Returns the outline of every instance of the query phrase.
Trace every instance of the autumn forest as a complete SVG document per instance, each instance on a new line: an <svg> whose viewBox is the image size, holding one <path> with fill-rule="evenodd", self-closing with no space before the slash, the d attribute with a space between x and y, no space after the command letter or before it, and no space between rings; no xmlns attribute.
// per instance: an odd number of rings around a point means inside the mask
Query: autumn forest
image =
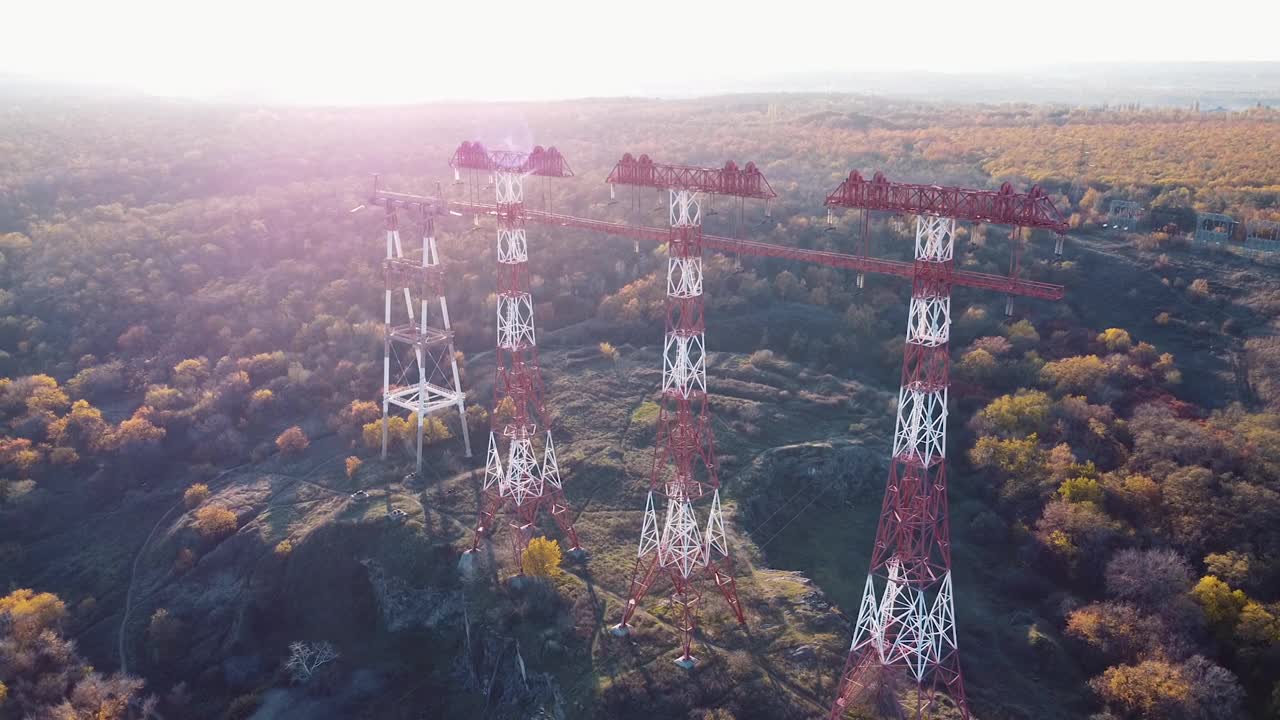
<svg viewBox="0 0 1280 720"><path fill-rule="evenodd" d="M706 659L689 675L669 662L674 617L656 596L629 642L610 636L630 575L656 425L666 266L664 248L567 228L530 226L529 249L541 357L566 485L590 559L562 558L553 523L531 561L542 581L524 589L502 582L511 558L495 550L490 581L467 581L455 571L475 517L493 394L495 289L492 224L442 218L439 243L468 409L426 423L427 470L412 478L414 427L393 421L391 456L381 460L382 286L381 215L363 209L376 172L385 187L492 202L490 188L455 185L446 160L466 138L519 149L555 144L575 177L527 184L530 206L657 227L667 220L652 191L610 196L603 180L624 151L688 165L756 162L779 195L770 212L725 204L706 217L707 231L805 248L854 252L852 213L827 221L823 198L853 169L903 181L1046 190L1072 227L1061 259L1048 235L1031 234L1022 274L1067 287L1064 302L1015 299L961 287L954 295L949 449L959 643L974 717L1139 720L1273 719L1280 711L1280 281L1273 258L1194 244L1195 212L1227 213L1242 223L1280 219L1280 112L930 103L846 95L776 94L684 100L609 100L349 109L201 104L151 99L21 99L0 109L0 592L0 718L686 718L825 718L852 633L887 471L910 282L820 267L707 253L708 383L747 633L708 595L700 631ZM958 231L956 267L1003 275L1009 264L1008 230L978 225ZM910 219L877 216L870 225L874 255L910 260ZM1106 225L1112 199L1135 201L1166 219L1122 232ZM461 421L480 450L462 456Z"/></svg>

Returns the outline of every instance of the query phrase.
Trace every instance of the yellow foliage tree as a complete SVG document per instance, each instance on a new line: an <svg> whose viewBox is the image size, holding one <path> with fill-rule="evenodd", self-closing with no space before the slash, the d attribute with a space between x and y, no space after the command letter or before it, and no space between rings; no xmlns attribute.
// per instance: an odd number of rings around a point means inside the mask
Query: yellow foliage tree
<svg viewBox="0 0 1280 720"><path fill-rule="evenodd" d="M309 445L309 440L303 430L297 426L293 426L280 433L275 442L278 449L283 455L291 455L300 453L305 450Z"/></svg>
<svg viewBox="0 0 1280 720"><path fill-rule="evenodd" d="M166 430L154 424L151 420L154 411L149 406L142 406L129 419L122 421L111 435L110 443L111 447L125 454L139 450L148 446L153 446L165 437Z"/></svg>
<svg viewBox="0 0 1280 720"><path fill-rule="evenodd" d="M1186 702L1191 694L1191 684L1179 667L1160 660L1148 660L1135 665L1124 665L1109 668L1091 683L1100 696L1110 704L1123 708L1128 715L1147 720L1154 720L1176 716L1179 708Z"/></svg>
<svg viewBox="0 0 1280 720"><path fill-rule="evenodd" d="M1118 328L1108 328L1097 336L1097 341L1104 346L1111 352L1127 352L1132 345L1132 340L1130 335L1126 330Z"/></svg>
<svg viewBox="0 0 1280 720"><path fill-rule="evenodd" d="M535 537L529 543L521 556L522 568L524 574L536 577L551 578L558 576L562 572L560 566L562 559L561 549L557 541L543 537Z"/></svg>
<svg viewBox="0 0 1280 720"><path fill-rule="evenodd" d="M396 442L407 443L414 433L414 428L406 418L400 417L389 417L388 422L388 443L392 444ZM365 424L362 428L362 438L366 447L373 448L380 448L382 440L382 420L375 420Z"/></svg>
<svg viewBox="0 0 1280 720"><path fill-rule="evenodd" d="M355 456L350 456L346 458L345 463L346 474L349 479L353 479L355 475L359 470L362 465L361 459Z"/></svg>
<svg viewBox="0 0 1280 720"><path fill-rule="evenodd" d="M424 419L424 442L431 444L452 438L452 433L448 426L443 420L433 417L428 417Z"/></svg>
<svg viewBox="0 0 1280 720"><path fill-rule="evenodd" d="M618 350L610 342L601 342L599 345L599 349L602 356L606 359L612 361L616 361L619 356Z"/></svg>
<svg viewBox="0 0 1280 720"><path fill-rule="evenodd" d="M235 532L238 526L238 518L234 512L218 506L206 506L197 511L195 517L195 526L200 535L207 539L219 539Z"/></svg>
<svg viewBox="0 0 1280 720"><path fill-rule="evenodd" d="M1103 498L1103 489L1097 480L1085 477L1078 477L1065 480L1058 490L1058 495L1068 502L1076 503L1083 502L1090 502L1101 505Z"/></svg>
<svg viewBox="0 0 1280 720"><path fill-rule="evenodd" d="M188 487L183 496L185 506L190 510L196 508L202 504L210 497L211 493L210 489L205 483L196 483Z"/></svg>
<svg viewBox="0 0 1280 720"><path fill-rule="evenodd" d="M1005 437L1016 436L1020 437L1043 429L1048 417L1052 401L1043 391L1023 390L1014 395L1004 395L992 401L979 413L979 422L990 426Z"/></svg>
<svg viewBox="0 0 1280 720"><path fill-rule="evenodd" d="M30 589L17 589L0 599L0 615L7 616L12 624L12 632L19 637L33 637L44 630L54 628L61 623L66 614L66 607L62 600L52 593L36 593Z"/></svg>
<svg viewBox="0 0 1280 720"><path fill-rule="evenodd" d="M494 413L496 422L500 426L508 422L514 417L515 411L515 404L511 397L504 397L495 408Z"/></svg>
<svg viewBox="0 0 1280 720"><path fill-rule="evenodd" d="M192 358L181 361L173 367L173 381L175 385L185 388L193 387L204 381L209 375L208 361L203 358Z"/></svg>
<svg viewBox="0 0 1280 720"><path fill-rule="evenodd" d="M1096 392L1107 378L1109 371L1107 365L1097 355L1086 355L1066 358L1046 364L1041 370L1040 375L1043 381L1054 386L1058 391L1088 394Z"/></svg>
<svg viewBox="0 0 1280 720"><path fill-rule="evenodd" d="M259 416L263 415L270 409L274 402L274 393L269 389L263 388L254 391L250 397L248 410L251 415Z"/></svg>
<svg viewBox="0 0 1280 720"><path fill-rule="evenodd" d="M50 436L57 445L71 447L81 452L107 449L112 445L113 437L109 424L105 421L100 411L85 400L77 400L72 406L69 413L50 424L48 430Z"/></svg>
<svg viewBox="0 0 1280 720"><path fill-rule="evenodd" d="M1228 633L1233 630L1248 599L1242 590L1232 590L1227 583L1212 575L1205 575L1191 591L1194 598L1200 605L1209 624L1221 632Z"/></svg>

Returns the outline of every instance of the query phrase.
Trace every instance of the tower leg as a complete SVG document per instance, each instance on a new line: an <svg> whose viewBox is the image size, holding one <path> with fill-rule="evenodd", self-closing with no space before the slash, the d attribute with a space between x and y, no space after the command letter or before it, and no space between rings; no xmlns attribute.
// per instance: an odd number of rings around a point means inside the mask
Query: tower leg
<svg viewBox="0 0 1280 720"><path fill-rule="evenodd" d="M416 461L415 468L417 473L421 474L422 468L423 444L425 417L425 410L420 409L417 415Z"/></svg>
<svg viewBox="0 0 1280 720"><path fill-rule="evenodd" d="M679 609L682 655L674 662L686 669L690 669L696 664L696 659L692 656L691 651L693 636L696 631L697 619L697 614L701 598L700 594L687 577L682 577L678 571L672 571L671 576L673 586L672 601Z"/></svg>
<svg viewBox="0 0 1280 720"><path fill-rule="evenodd" d="M625 635L629 630L631 620L638 606L639 602L647 593L655 578L659 565L657 555L653 554L650 558L638 557L633 570L633 576L620 622L613 629L614 635Z"/></svg>

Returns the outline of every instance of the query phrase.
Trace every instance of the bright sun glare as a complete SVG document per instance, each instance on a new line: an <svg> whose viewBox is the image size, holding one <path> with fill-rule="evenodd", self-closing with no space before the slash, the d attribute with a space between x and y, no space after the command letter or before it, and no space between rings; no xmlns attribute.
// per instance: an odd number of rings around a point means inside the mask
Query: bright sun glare
<svg viewBox="0 0 1280 720"><path fill-rule="evenodd" d="M1203 8L1179 8L1183 0L1162 3L1085 0L1065 4L999 0L985 2L837 3L808 0L787 3L681 2L602 3L597 0L475 3L394 0L372 4L280 1L200 3L142 0L105 3L56 1L18 4L6 10L7 36L0 45L0 73L118 85L156 94L196 97L249 97L298 102L368 103L445 99L517 99L731 90L744 81L796 73L896 70L1011 72L1067 62L1204 61L1278 60L1273 34L1280 14L1277 4L1250 0L1221 0L1212 11L1231 25L1231 36L1202 33Z"/></svg>

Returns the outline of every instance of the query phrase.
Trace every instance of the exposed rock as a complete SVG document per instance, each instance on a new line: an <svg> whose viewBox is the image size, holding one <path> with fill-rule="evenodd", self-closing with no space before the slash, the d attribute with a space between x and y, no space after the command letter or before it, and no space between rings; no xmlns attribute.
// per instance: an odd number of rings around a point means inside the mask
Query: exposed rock
<svg viewBox="0 0 1280 720"><path fill-rule="evenodd" d="M367 559L361 561L368 574L385 628L389 631L394 632L420 627L431 628L447 622L459 622L465 600L462 591L441 591L429 588L415 588L400 578L388 575L376 560Z"/></svg>

